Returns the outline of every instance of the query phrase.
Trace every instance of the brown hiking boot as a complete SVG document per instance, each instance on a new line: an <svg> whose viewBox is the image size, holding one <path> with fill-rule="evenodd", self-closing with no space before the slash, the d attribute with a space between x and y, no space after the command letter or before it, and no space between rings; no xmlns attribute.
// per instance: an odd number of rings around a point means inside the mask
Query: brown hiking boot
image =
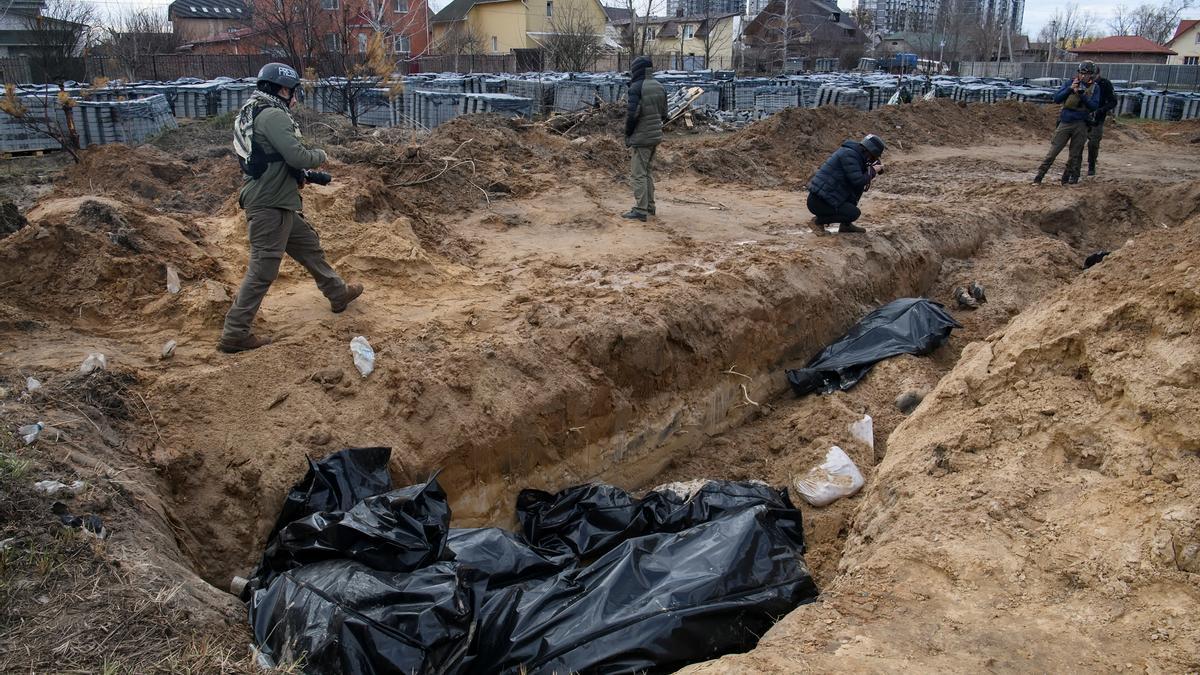
<svg viewBox="0 0 1200 675"><path fill-rule="evenodd" d="M272 343L271 338L261 338L251 334L244 338L237 340L230 340L223 337L218 343L217 349L222 352L232 354L257 349Z"/></svg>
<svg viewBox="0 0 1200 675"><path fill-rule="evenodd" d="M364 290L364 285L355 283L357 284L348 284L342 297L335 301L331 301L331 311L334 313L342 313L348 306L352 302L362 294Z"/></svg>

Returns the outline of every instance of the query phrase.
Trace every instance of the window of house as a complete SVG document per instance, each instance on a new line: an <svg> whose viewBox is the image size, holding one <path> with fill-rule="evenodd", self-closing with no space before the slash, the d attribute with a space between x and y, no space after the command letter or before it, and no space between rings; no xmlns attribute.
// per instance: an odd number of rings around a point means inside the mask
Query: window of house
<svg viewBox="0 0 1200 675"><path fill-rule="evenodd" d="M339 0L321 0L322 9L327 10L337 10L339 7Z"/></svg>
<svg viewBox="0 0 1200 675"><path fill-rule="evenodd" d="M335 33L330 33L325 35L324 44L326 51L332 53L339 52L341 44L340 39L341 36Z"/></svg>
<svg viewBox="0 0 1200 675"><path fill-rule="evenodd" d="M409 53L411 50L410 39L406 36L399 35L393 37L393 48L396 53Z"/></svg>
<svg viewBox="0 0 1200 675"><path fill-rule="evenodd" d="M693 39L695 35L695 25L688 24L683 26L683 35L684 39Z"/></svg>
<svg viewBox="0 0 1200 675"><path fill-rule="evenodd" d="M1200 65L1200 57L1193 56L1191 57L1184 57L1184 65Z"/></svg>
<svg viewBox="0 0 1200 675"><path fill-rule="evenodd" d="M396 0L395 11L397 13L405 13L409 12L409 4L408 0Z"/></svg>
<svg viewBox="0 0 1200 675"><path fill-rule="evenodd" d="M553 4L552 0L548 0L546 3L546 17L553 17Z"/></svg>
<svg viewBox="0 0 1200 675"><path fill-rule="evenodd" d="M1196 35L1195 40L1196 44L1200 44L1200 31L1198 31Z"/></svg>
<svg viewBox="0 0 1200 675"><path fill-rule="evenodd" d="M367 52L368 42L368 36L364 33L359 33L357 37L358 52L361 54L365 54Z"/></svg>
<svg viewBox="0 0 1200 675"><path fill-rule="evenodd" d="M644 40L650 41L655 39L655 28L647 26L644 30Z"/></svg>

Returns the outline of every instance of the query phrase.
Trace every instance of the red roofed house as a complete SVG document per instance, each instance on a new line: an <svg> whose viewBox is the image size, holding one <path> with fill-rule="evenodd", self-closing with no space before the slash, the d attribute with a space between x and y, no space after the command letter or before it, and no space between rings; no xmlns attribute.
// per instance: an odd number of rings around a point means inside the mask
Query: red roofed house
<svg viewBox="0 0 1200 675"><path fill-rule="evenodd" d="M1177 54L1170 56L1167 63L1173 65L1200 65L1200 20L1181 20L1173 38L1165 45Z"/></svg>
<svg viewBox="0 0 1200 675"><path fill-rule="evenodd" d="M1113 36L1077 46L1068 50L1081 60L1110 63L1143 63L1166 64L1169 56L1176 55L1174 51L1141 36Z"/></svg>

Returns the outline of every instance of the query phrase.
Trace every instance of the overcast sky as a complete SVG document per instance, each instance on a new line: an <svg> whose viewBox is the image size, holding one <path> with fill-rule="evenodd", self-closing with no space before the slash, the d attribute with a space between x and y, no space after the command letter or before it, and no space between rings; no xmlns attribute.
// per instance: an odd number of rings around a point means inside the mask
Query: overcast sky
<svg viewBox="0 0 1200 675"><path fill-rule="evenodd" d="M1119 4L1134 5L1140 4L1143 0L1026 0L1024 23L1024 32L1035 38L1041 28L1057 10L1063 9L1070 4L1078 4L1081 10L1091 12L1098 17L1096 29L1104 30L1115 6ZM104 9L109 10L124 6L157 6L165 8L170 0L91 0ZM430 0L430 5L435 11L448 4L451 0ZM848 8L855 4L855 0L840 0L841 7ZM1200 8L1190 13L1186 14L1185 18L1200 18Z"/></svg>

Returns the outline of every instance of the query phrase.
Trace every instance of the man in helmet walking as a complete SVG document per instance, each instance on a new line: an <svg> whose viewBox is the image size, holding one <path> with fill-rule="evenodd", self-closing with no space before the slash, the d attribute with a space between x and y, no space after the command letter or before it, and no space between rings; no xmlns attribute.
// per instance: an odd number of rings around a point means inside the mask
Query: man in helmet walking
<svg viewBox="0 0 1200 675"><path fill-rule="evenodd" d="M270 344L271 340L251 334L251 325L265 295L276 278L285 253L301 264L312 276L331 305L331 311L338 313L363 292L362 284L346 284L327 262L317 233L302 215L302 202L299 191L306 181L306 170L315 169L327 160L324 150L305 148L298 127L289 110L300 79L296 70L284 64L269 63L258 74L257 90L241 109L234 123L234 148L241 164L244 180L239 196L239 205L246 211L250 248L247 271L226 318L218 350L229 353L251 350Z"/></svg>
<svg viewBox="0 0 1200 675"><path fill-rule="evenodd" d="M1063 105L1049 151L1039 168L1033 180L1033 184L1040 184L1055 160L1062 150L1069 145L1068 161L1061 180L1064 185L1078 183L1081 169L1083 151L1088 139L1087 122L1091 114L1099 108L1100 89L1094 82L1097 71L1095 64L1085 60L1079 65L1076 77L1069 83L1064 84L1053 98L1054 102Z"/></svg>
<svg viewBox="0 0 1200 675"><path fill-rule="evenodd" d="M814 228L818 234L825 234L825 224L839 223L839 233L864 233L866 229L853 224L861 215L858 203L874 178L884 170L880 158L886 148L882 139L871 133L860 142L848 140L826 160L809 182L808 210L814 215Z"/></svg>

